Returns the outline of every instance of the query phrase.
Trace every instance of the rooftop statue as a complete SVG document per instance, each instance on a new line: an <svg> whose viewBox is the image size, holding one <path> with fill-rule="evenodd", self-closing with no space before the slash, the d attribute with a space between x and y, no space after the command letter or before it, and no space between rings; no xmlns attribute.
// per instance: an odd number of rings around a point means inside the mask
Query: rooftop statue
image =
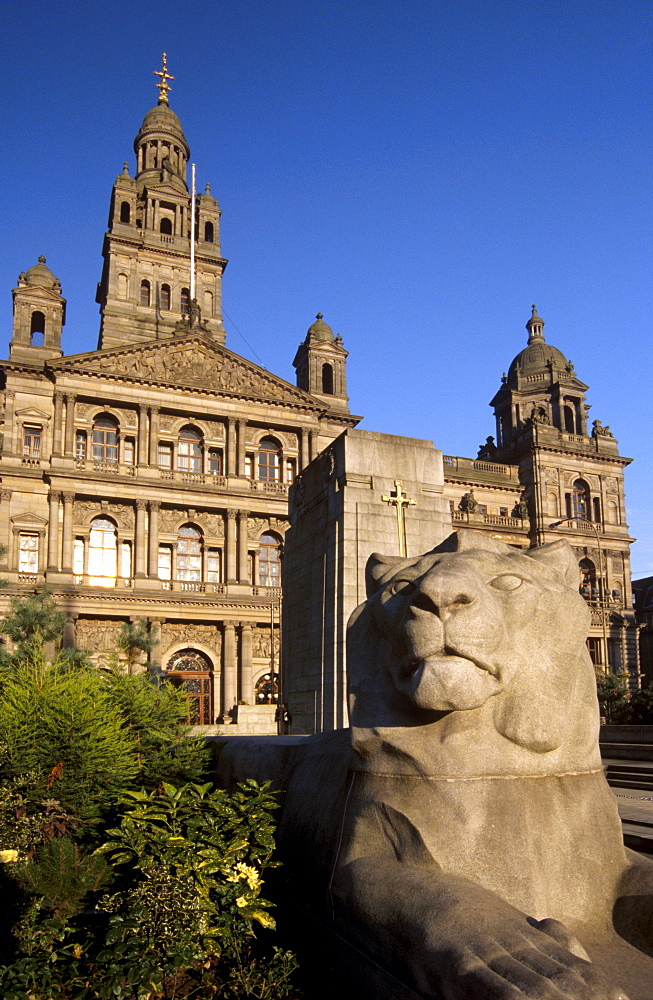
<svg viewBox="0 0 653 1000"><path fill-rule="evenodd" d="M290 878L295 906L324 932L329 926L340 945L341 963L358 999L431 998L435 1000L562 1000L646 1000L653 993L653 863L625 849L615 799L604 778L598 746L599 718L594 673L585 644L589 611L578 591L578 567L573 551L564 540L523 552L473 531L462 530L429 553L413 559L372 556L367 566L368 598L353 614L347 630L351 728L291 742L229 744L219 758L224 776L270 778L285 789L279 832L280 850Z"/></svg>

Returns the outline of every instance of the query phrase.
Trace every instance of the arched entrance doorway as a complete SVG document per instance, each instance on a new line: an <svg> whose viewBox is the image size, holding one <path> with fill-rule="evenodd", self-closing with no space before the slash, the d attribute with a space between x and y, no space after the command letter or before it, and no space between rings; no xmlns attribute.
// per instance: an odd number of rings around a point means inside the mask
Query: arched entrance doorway
<svg viewBox="0 0 653 1000"><path fill-rule="evenodd" d="M187 648L174 653L169 659L166 670L166 679L184 690L186 696L188 722L192 725L210 725L213 721L212 692L212 665L208 657L199 651L191 648Z"/></svg>
<svg viewBox="0 0 653 1000"><path fill-rule="evenodd" d="M263 704L277 704L279 695L279 675L276 673L267 672L260 677L256 684L255 691L255 703L260 705Z"/></svg>

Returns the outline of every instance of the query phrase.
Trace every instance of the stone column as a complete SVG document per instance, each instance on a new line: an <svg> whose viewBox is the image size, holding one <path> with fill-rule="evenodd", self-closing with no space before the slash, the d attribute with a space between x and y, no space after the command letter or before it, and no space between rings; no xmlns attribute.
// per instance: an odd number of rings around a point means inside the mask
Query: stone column
<svg viewBox="0 0 653 1000"><path fill-rule="evenodd" d="M62 647L65 649L73 648L76 644L75 637L75 623L78 615L71 612L66 612L66 622L64 626L62 641Z"/></svg>
<svg viewBox="0 0 653 1000"><path fill-rule="evenodd" d="M228 718L227 714L237 703L237 672L235 627L233 622L225 622L223 640L223 712L226 722Z"/></svg>
<svg viewBox="0 0 653 1000"><path fill-rule="evenodd" d="M309 461L312 461L317 456L318 452L318 432L314 430L309 431Z"/></svg>
<svg viewBox="0 0 653 1000"><path fill-rule="evenodd" d="M75 493L63 493L64 508L63 529L63 545L62 572L67 573L72 573L73 569L73 505Z"/></svg>
<svg viewBox="0 0 653 1000"><path fill-rule="evenodd" d="M160 503L157 501L148 501L149 517L149 546L148 575L150 579L158 579L158 548L159 540L158 519Z"/></svg>
<svg viewBox="0 0 653 1000"><path fill-rule="evenodd" d="M238 579L241 584L246 584L248 580L248 511L240 510L237 515L238 521Z"/></svg>
<svg viewBox="0 0 653 1000"><path fill-rule="evenodd" d="M226 510L227 520L225 531L225 580L227 584L237 582L236 549L236 517L238 512L234 509Z"/></svg>
<svg viewBox="0 0 653 1000"><path fill-rule="evenodd" d="M175 205L175 212L174 233L176 237L181 237L181 216L180 209L179 205Z"/></svg>
<svg viewBox="0 0 653 1000"><path fill-rule="evenodd" d="M60 493L52 490L49 494L49 514L48 537L48 563L47 568L48 572L54 572L58 571L59 559L59 505L61 497Z"/></svg>
<svg viewBox="0 0 653 1000"><path fill-rule="evenodd" d="M246 434L247 422L244 418L237 422L238 435L237 433L237 462L235 472L237 476L245 476L245 462L246 440Z"/></svg>
<svg viewBox="0 0 653 1000"><path fill-rule="evenodd" d="M54 396L53 440L52 447L52 453L53 457L61 457L62 453L63 412L63 393L60 391L55 391Z"/></svg>
<svg viewBox="0 0 653 1000"><path fill-rule="evenodd" d="M15 454L15 422L14 418L15 398L15 392L12 390L5 390L5 403L3 449L5 455L11 455ZM18 451L22 455L22 447Z"/></svg>
<svg viewBox="0 0 653 1000"><path fill-rule="evenodd" d="M305 468L309 463L309 432L307 428L302 428L300 434L301 434L300 453L300 469Z"/></svg>
<svg viewBox="0 0 653 1000"><path fill-rule="evenodd" d="M226 446L226 475L237 475L236 437L236 424L235 419L230 417L228 420Z"/></svg>
<svg viewBox="0 0 653 1000"><path fill-rule="evenodd" d="M252 657L252 622L241 622L240 679L240 695L241 699L251 705L254 704Z"/></svg>
<svg viewBox="0 0 653 1000"><path fill-rule="evenodd" d="M147 408L145 404L139 404L138 411L138 422L137 465L141 467L147 465L148 452L147 429Z"/></svg>
<svg viewBox="0 0 653 1000"><path fill-rule="evenodd" d="M146 575L146 561L145 557L146 549L146 541L145 514L147 502L144 500L136 500L136 507L135 529L134 546L134 572L135 578L144 578Z"/></svg>
<svg viewBox="0 0 653 1000"><path fill-rule="evenodd" d="M0 535L0 567L3 569L8 569L8 564L10 548L10 508L12 491L8 489L1 489L0 494L1 507L0 516L0 520L2 523L2 531Z"/></svg>
<svg viewBox="0 0 653 1000"><path fill-rule="evenodd" d="M149 445L149 464L154 467L158 466L158 450L159 428L159 407L150 406L150 422Z"/></svg>
<svg viewBox="0 0 653 1000"><path fill-rule="evenodd" d="M65 449L64 453L66 457L74 457L74 440L75 418L75 405L76 395L72 393L66 393L66 419L65 442ZM92 440L89 444L89 457L92 457Z"/></svg>
<svg viewBox="0 0 653 1000"><path fill-rule="evenodd" d="M161 660L161 625L165 622L165 618L150 618L148 620L150 624L153 641L153 645L149 655L150 669L152 674L156 676L160 674L162 669Z"/></svg>

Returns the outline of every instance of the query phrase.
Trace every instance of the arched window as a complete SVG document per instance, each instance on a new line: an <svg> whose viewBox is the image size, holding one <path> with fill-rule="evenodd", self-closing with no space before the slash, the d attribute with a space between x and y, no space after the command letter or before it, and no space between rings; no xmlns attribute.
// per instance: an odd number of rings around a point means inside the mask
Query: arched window
<svg viewBox="0 0 653 1000"><path fill-rule="evenodd" d="M334 387L333 368L331 364L325 362L322 366L322 394L333 395L334 391Z"/></svg>
<svg viewBox="0 0 653 1000"><path fill-rule="evenodd" d="M190 308L190 292L188 288L181 288L181 315L188 315Z"/></svg>
<svg viewBox="0 0 653 1000"><path fill-rule="evenodd" d="M212 665L207 656L197 650L187 648L174 653L169 660L166 669L166 679L185 692L187 703L187 718L190 725L207 725L213 722L211 695L212 689Z"/></svg>
<svg viewBox="0 0 653 1000"><path fill-rule="evenodd" d="M204 314L205 318L209 318L213 316L213 292L206 290L204 293Z"/></svg>
<svg viewBox="0 0 653 1000"><path fill-rule="evenodd" d="M258 479L263 481L274 482L279 481L280 475L280 466L281 450L276 441L268 437L263 437L259 443L258 460Z"/></svg>
<svg viewBox="0 0 653 1000"><path fill-rule="evenodd" d="M181 429L178 442L177 461L177 468L184 471L201 472L202 458L202 434L192 426L187 426Z"/></svg>
<svg viewBox="0 0 653 1000"><path fill-rule="evenodd" d="M565 431L569 433L575 433L575 428L574 411L570 405L565 405L563 410Z"/></svg>
<svg viewBox="0 0 653 1000"><path fill-rule="evenodd" d="M128 276L124 273L118 273L118 298L122 300L127 300L128 296Z"/></svg>
<svg viewBox="0 0 653 1000"><path fill-rule="evenodd" d="M585 482L579 479L574 482L572 496L572 517L579 520L591 520L590 503L589 488Z"/></svg>
<svg viewBox="0 0 653 1000"><path fill-rule="evenodd" d="M202 581L202 538L200 530L189 524L185 524L179 530L177 544L176 569L176 576L179 581L196 582Z"/></svg>
<svg viewBox="0 0 653 1000"><path fill-rule="evenodd" d="M616 502L612 500L609 500L607 506L608 522L611 524L619 524L618 510L618 506Z"/></svg>
<svg viewBox="0 0 653 1000"><path fill-rule="evenodd" d="M212 243L214 240L214 227L212 222L206 221L204 228L204 241Z"/></svg>
<svg viewBox="0 0 653 1000"><path fill-rule="evenodd" d="M163 217L160 221L160 233L167 235L172 235L173 230L172 226L172 222L168 217Z"/></svg>
<svg viewBox="0 0 653 1000"><path fill-rule="evenodd" d="M30 344L34 346L43 346L45 331L45 324L46 320L43 312L37 310L31 313L30 332Z"/></svg>
<svg viewBox="0 0 653 1000"><path fill-rule="evenodd" d="M281 540L271 533L265 533L259 539L259 582L260 586L277 587L281 586Z"/></svg>
<svg viewBox="0 0 653 1000"><path fill-rule="evenodd" d="M141 281L140 290L140 305L149 307L151 300L151 289L150 282L145 279Z"/></svg>
<svg viewBox="0 0 653 1000"><path fill-rule="evenodd" d="M125 223L130 223L130 217L131 215L129 202L123 201L120 208L120 222Z"/></svg>
<svg viewBox="0 0 653 1000"><path fill-rule="evenodd" d="M106 414L102 414L95 419L93 427L93 437L92 456L94 461L112 463L118 463L118 426L114 418Z"/></svg>
<svg viewBox="0 0 653 1000"><path fill-rule="evenodd" d="M275 704L278 702L279 690L279 674L269 672L262 675L256 683L255 692L255 700L256 704Z"/></svg>
<svg viewBox="0 0 653 1000"><path fill-rule="evenodd" d="M169 284L162 284L160 290L160 308L163 310L170 310L171 304L171 292Z"/></svg>
<svg viewBox="0 0 653 1000"><path fill-rule="evenodd" d="M547 510L549 515L553 517L559 517L559 508L558 497L555 492L551 491L547 491Z"/></svg>
<svg viewBox="0 0 653 1000"><path fill-rule="evenodd" d="M89 536L88 565L89 584L93 586L115 586L117 573L117 532L115 522L105 518L95 518L92 522Z"/></svg>

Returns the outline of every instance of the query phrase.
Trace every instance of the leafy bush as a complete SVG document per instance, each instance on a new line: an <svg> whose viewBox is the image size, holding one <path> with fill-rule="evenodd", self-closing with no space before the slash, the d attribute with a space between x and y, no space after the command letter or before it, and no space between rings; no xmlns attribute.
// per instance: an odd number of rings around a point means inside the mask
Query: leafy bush
<svg viewBox="0 0 653 1000"><path fill-rule="evenodd" d="M159 792L130 792L126 798L119 826L107 831L109 839L91 857L84 857L66 837L37 852L36 860L16 866L16 879L36 898L15 931L20 954L0 971L0 986L5 1000L17 1000L29 995L35 1000L56 997L95 1000L115 998L184 997L287 998L290 977L296 965L293 955L273 946L263 955L253 927L274 928L269 902L261 896L262 876L273 849L273 797L266 788L249 781L234 795L212 790L209 785L186 784L180 788L165 784ZM94 935L88 933L89 914L81 908L87 898L95 899ZM109 878L113 881L108 892L98 892Z"/></svg>

